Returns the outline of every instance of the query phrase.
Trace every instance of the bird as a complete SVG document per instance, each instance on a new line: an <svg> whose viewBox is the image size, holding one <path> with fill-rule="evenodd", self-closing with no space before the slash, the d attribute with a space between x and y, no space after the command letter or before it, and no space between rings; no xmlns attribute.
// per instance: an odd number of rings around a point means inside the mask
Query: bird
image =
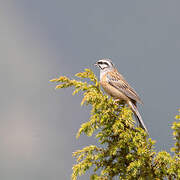
<svg viewBox="0 0 180 180"><path fill-rule="evenodd" d="M137 108L137 103L143 104L143 103L140 98L136 92L128 83L120 73L119 73L114 64L113 64L111 59L99 59L94 65L98 67L100 70L100 84L106 93L112 97L115 101L125 102L132 110L134 114L134 115L139 123L140 127L142 128L149 134L147 129L139 112Z"/></svg>

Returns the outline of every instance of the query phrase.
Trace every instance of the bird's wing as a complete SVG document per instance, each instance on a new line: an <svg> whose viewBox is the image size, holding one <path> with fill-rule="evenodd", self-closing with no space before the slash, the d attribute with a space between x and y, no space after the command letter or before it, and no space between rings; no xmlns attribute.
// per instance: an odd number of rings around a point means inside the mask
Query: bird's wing
<svg viewBox="0 0 180 180"><path fill-rule="evenodd" d="M131 87L123 77L120 73L118 73L117 69L116 71L110 72L107 73L107 77L108 83L117 89L122 92L131 99L138 102L142 104L142 102L134 89L132 88Z"/></svg>

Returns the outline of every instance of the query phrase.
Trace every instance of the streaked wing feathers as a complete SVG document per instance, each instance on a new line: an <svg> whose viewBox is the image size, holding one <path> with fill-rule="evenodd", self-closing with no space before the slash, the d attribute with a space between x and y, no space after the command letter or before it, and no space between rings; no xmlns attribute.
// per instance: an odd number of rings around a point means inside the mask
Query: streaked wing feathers
<svg viewBox="0 0 180 180"><path fill-rule="evenodd" d="M107 75L108 83L117 89L122 92L131 99L132 99L142 104L142 102L137 94L133 88L131 88L131 87L123 77L122 75L117 72L117 69L116 71L108 72Z"/></svg>

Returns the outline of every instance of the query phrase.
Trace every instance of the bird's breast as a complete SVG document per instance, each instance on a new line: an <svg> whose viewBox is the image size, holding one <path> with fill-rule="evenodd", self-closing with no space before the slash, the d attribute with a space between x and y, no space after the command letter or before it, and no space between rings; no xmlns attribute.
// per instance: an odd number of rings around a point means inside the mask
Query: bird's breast
<svg viewBox="0 0 180 180"><path fill-rule="evenodd" d="M106 75L105 75L101 78L100 83L106 93L112 97L116 99L128 101L129 99L127 96L116 88L109 84L107 79Z"/></svg>

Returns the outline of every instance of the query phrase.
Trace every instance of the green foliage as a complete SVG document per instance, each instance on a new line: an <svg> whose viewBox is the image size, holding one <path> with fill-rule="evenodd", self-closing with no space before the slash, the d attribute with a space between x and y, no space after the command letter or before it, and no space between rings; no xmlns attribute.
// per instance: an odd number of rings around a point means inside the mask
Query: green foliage
<svg viewBox="0 0 180 180"><path fill-rule="evenodd" d="M172 149L174 155L172 156L168 153L164 151L156 153L153 146L155 142L149 138L144 130L135 126L131 110L125 105L114 101L102 92L97 79L93 72L89 69L85 69L84 72L76 74L76 77L80 78L79 81L62 76L59 78L51 80L51 81L59 83L55 88L61 88L74 87L73 96L81 90L83 93L83 97L81 105L91 105L92 108L90 113L91 115L89 121L82 124L77 134L77 138L82 134L89 136L94 135L98 142L98 146L92 145L86 147L73 153L73 155L76 159L77 164L73 166L72 180L76 180L78 176L86 173L91 168L94 172L89 179L96 180L106 180L111 179L114 177L118 177L119 179L130 180L138 179L143 180L150 179L162 179L166 178L171 179L180 179L180 120L180 115L176 117L177 121L173 123L172 129L175 131L173 133L175 141L175 145ZM87 78L88 77L90 84L81 80Z"/></svg>

